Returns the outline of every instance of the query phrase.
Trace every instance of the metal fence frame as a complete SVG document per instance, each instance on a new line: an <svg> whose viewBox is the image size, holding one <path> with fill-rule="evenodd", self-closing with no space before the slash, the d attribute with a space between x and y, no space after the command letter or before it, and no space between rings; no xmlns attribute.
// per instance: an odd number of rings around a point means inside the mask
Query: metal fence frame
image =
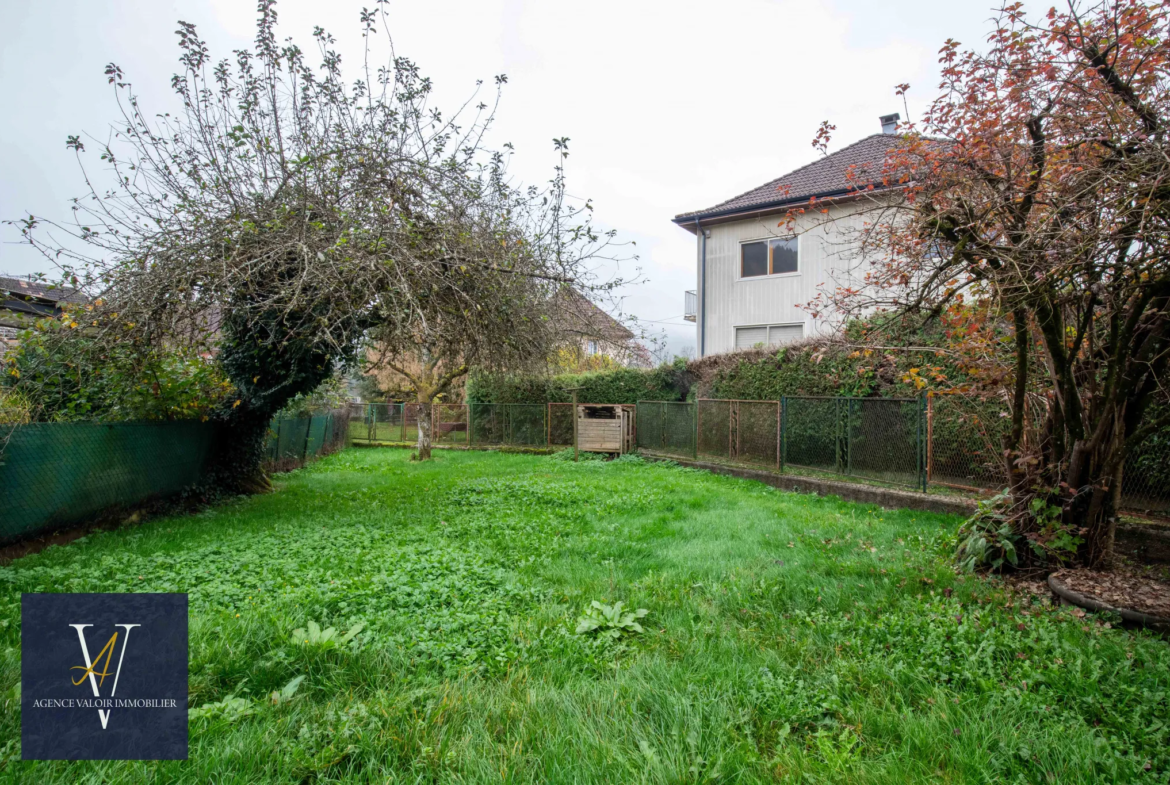
<svg viewBox="0 0 1170 785"><path fill-rule="evenodd" d="M925 406L919 398L871 398L782 396L780 400L704 399L672 405L692 407L695 437L689 448L691 455L773 468L782 472L789 466L848 476L865 477L924 490L925 486ZM899 442L887 438L887 430L898 436L898 429L875 429L878 411L897 409L903 426ZM670 402L639 402L640 412L647 413ZM648 435L639 437L639 446L664 451ZM800 409L821 410L819 423ZM900 471L890 469L901 461L903 465ZM909 459L901 455L899 446L909 453ZM648 425L642 421L640 434ZM674 455L689 451L676 449Z"/></svg>
<svg viewBox="0 0 1170 785"><path fill-rule="evenodd" d="M959 394L930 393L916 398L884 398L784 396L778 401L700 398L689 402L639 401L637 405L637 447L679 457L704 458L769 467L781 472L791 467L912 487L924 492L931 486L983 493L995 492L1006 486L998 441L1007 418L1002 401ZM1158 478L1170 472L1170 444L1160 442L1137 449L1123 472L1122 509L1131 513L1170 516L1170 482L1159 483ZM809 446L801 444L801 428L809 419L808 407L824 407L820 422L820 459L810 460ZM664 418L667 408L693 420L692 436L684 443L669 440ZM881 419L865 411L886 408L886 420L896 406L894 428L868 428ZM746 425L745 412L752 409L769 414L753 426ZM1036 406L1030 406L1027 417L1040 416ZM745 433L756 445L745 449ZM1150 456L1168 455L1161 463Z"/></svg>
<svg viewBox="0 0 1170 785"><path fill-rule="evenodd" d="M623 406L634 411L635 442L639 448L690 459L709 458L766 467L782 472L789 467L928 490L931 486L983 493L995 492L1006 485L998 444L1006 421L1003 400L932 392L916 398L866 398L835 396L783 396L778 400L717 399L701 398L694 401L641 401ZM572 403L541 404L435 404L434 444L456 447L520 446L552 448L572 446ZM1160 462L1160 456L1170 452L1170 444L1158 443L1140 448L1127 464L1123 477L1122 506L1125 511L1156 515L1170 515L1170 483L1159 480L1170 473L1170 460ZM356 442L413 442L417 437L417 404L351 404L350 438ZM1039 417L1036 404L1026 416Z"/></svg>

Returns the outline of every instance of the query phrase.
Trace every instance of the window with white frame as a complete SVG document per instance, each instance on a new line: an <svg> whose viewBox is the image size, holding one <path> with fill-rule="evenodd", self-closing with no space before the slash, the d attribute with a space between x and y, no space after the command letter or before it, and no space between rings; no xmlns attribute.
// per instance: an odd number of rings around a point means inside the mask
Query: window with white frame
<svg viewBox="0 0 1170 785"><path fill-rule="evenodd" d="M793 274L799 272L798 245L797 237L746 242L741 244L740 278L763 277L773 275Z"/></svg>
<svg viewBox="0 0 1170 785"><path fill-rule="evenodd" d="M587 341L586 348L586 354L591 356L599 353L599 345L597 340L591 340L593 339Z"/></svg>
<svg viewBox="0 0 1170 785"><path fill-rule="evenodd" d="M801 323L791 324L758 325L735 328L735 349L747 349L759 345L769 346L789 343L802 338L804 325Z"/></svg>

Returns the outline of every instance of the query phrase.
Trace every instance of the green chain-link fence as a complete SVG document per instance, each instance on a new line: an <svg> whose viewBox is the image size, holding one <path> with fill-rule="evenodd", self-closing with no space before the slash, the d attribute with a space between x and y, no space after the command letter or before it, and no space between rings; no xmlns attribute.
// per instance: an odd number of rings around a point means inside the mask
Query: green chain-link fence
<svg viewBox="0 0 1170 785"><path fill-rule="evenodd" d="M1002 460L1003 446L1011 426L1011 410L1004 399L966 394L931 394L928 401L928 473L931 484L971 490L997 490L1007 485L1006 468ZM1124 511L1160 516L1170 515L1170 432L1161 429L1146 438L1128 457L1122 475L1121 506ZM1024 417L1035 427L1035 422L1044 416L1044 404L1042 398L1031 400Z"/></svg>
<svg viewBox="0 0 1170 785"><path fill-rule="evenodd" d="M924 489L931 485L988 492L1004 487L1006 479L1001 456L1011 417L1003 400L956 394L902 399L791 396L775 401L705 399L683 403L640 401L637 406L637 443L639 448L670 455L715 459L754 465L808 469ZM1170 514L1170 431L1159 431L1150 436L1129 455L1123 475L1122 506L1125 511L1164 516ZM1031 402L1026 417L1042 417L1041 403Z"/></svg>
<svg viewBox="0 0 1170 785"><path fill-rule="evenodd" d="M433 444L466 447L488 447L509 446L539 448L571 447L573 443L573 412L571 403L513 404L474 403L470 404L435 404L433 408L434 423ZM355 443L415 443L417 439L419 404L387 403L354 403L349 405L350 418L349 437Z"/></svg>
<svg viewBox="0 0 1170 785"><path fill-rule="evenodd" d="M779 401L757 401L701 399L694 405L697 422L699 456L783 469L789 466L873 479L922 488L924 480L924 448L925 438L922 404L919 399L882 399L787 397Z"/></svg>
<svg viewBox="0 0 1170 785"><path fill-rule="evenodd" d="M547 403L548 413L548 447L573 447L573 403L568 403Z"/></svg>
<svg viewBox="0 0 1170 785"><path fill-rule="evenodd" d="M545 404L498 404L474 403L468 405L470 414L470 445L475 446L500 446L547 447L549 438L547 418L548 408Z"/></svg>
<svg viewBox="0 0 1170 785"><path fill-rule="evenodd" d="M1006 480L1002 458L1002 446L1010 429L1011 419L1001 401L970 395L932 395L928 398L928 469L930 481L935 484L963 489L990 490L1004 487Z"/></svg>
<svg viewBox="0 0 1170 785"><path fill-rule="evenodd" d="M636 442L638 447L678 456L687 457L694 457L694 425L693 404L682 402L638 401L635 410L635 424Z"/></svg>

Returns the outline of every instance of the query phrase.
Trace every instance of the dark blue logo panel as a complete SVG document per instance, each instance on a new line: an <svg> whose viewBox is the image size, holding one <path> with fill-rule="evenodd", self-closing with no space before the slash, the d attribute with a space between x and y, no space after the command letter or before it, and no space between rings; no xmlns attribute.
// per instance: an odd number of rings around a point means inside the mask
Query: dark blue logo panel
<svg viewBox="0 0 1170 785"><path fill-rule="evenodd" d="M22 594L21 664L22 759L27 760L172 760L188 758L187 686L188 682L188 600L186 594Z"/></svg>

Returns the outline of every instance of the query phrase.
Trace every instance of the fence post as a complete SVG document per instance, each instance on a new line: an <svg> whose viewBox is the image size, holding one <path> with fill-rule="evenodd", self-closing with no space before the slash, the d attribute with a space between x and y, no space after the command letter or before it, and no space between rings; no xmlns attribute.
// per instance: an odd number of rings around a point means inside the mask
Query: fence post
<svg viewBox="0 0 1170 785"><path fill-rule="evenodd" d="M740 429L739 425L740 403L738 400L734 403L735 413L735 460L739 460L741 449Z"/></svg>
<svg viewBox="0 0 1170 785"><path fill-rule="evenodd" d="M698 402L697 400L691 405L693 406L692 417L692 458L697 461L698 455Z"/></svg>
<svg viewBox="0 0 1170 785"><path fill-rule="evenodd" d="M781 403L777 400L776 417L777 415L776 430L776 437L777 441L776 448L776 465L778 472L781 468L781 420L782 416L781 409Z"/></svg>
<svg viewBox="0 0 1170 785"><path fill-rule="evenodd" d="M933 458L933 391L927 391L926 408L926 476L925 483L928 486L932 478Z"/></svg>
<svg viewBox="0 0 1170 785"><path fill-rule="evenodd" d="M839 396L834 398L835 404L834 408L835 418L835 445L834 468L835 473L841 473L842 461L842 448L841 425L840 406L841 400Z"/></svg>
<svg viewBox="0 0 1170 785"><path fill-rule="evenodd" d="M660 411L660 424L661 444L661 448L665 453L667 444L666 429L666 403L660 401L659 405Z"/></svg>
<svg viewBox="0 0 1170 785"><path fill-rule="evenodd" d="M578 429L578 391L574 389L572 395L572 400L573 408L572 412L573 418L573 433L574 455L574 461L579 462Z"/></svg>
<svg viewBox="0 0 1170 785"><path fill-rule="evenodd" d="M846 440L846 454L847 458L846 469L846 475L852 475L852 463L853 407L854 402L850 399L846 399L846 432L845 436Z"/></svg>
<svg viewBox="0 0 1170 785"><path fill-rule="evenodd" d="M787 460L787 442L786 438L787 426L787 397L782 395L780 403L781 415L781 431L780 435L781 445L780 472L783 474Z"/></svg>
<svg viewBox="0 0 1170 785"><path fill-rule="evenodd" d="M926 402L926 396L920 396L918 403L918 466L920 485L923 493L927 493L927 487L925 467L925 448L924 441Z"/></svg>
<svg viewBox="0 0 1170 785"><path fill-rule="evenodd" d="M545 414L546 418L546 449L551 447L551 403L546 402L546 410Z"/></svg>
<svg viewBox="0 0 1170 785"><path fill-rule="evenodd" d="M406 408L407 404L404 402L398 405L402 408L400 408L400 442L406 442Z"/></svg>

